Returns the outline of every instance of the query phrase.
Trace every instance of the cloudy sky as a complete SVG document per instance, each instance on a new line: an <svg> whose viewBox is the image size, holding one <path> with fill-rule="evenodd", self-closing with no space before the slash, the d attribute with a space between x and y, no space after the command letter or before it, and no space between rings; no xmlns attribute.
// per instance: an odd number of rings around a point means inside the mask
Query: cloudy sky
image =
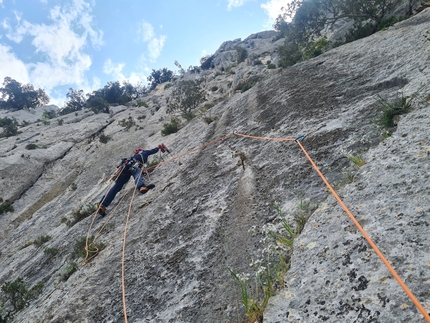
<svg viewBox="0 0 430 323"><path fill-rule="evenodd" d="M30 83L45 90L51 96L51 103L61 106L69 87L87 92L101 88L109 81L128 80L135 84L139 81L146 85L146 79L153 69L168 68L176 72L175 59L186 69L191 65L198 65L201 57L215 52L222 42L239 38L243 39L255 32L272 29L272 25L275 19L289 0L188 0L184 1L170 0L0 0L0 85L7 75L22 83Z"/></svg>

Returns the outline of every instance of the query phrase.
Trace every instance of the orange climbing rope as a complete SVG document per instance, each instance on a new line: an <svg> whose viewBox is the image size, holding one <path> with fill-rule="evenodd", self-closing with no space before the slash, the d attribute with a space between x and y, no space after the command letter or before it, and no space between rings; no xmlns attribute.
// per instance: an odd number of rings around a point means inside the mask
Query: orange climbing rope
<svg viewBox="0 0 430 323"><path fill-rule="evenodd" d="M137 188L135 184L135 188L130 202L123 235L122 261L122 280L121 278L122 284L122 294L123 310L125 323L128 323L127 311L126 302L125 279L125 256L126 244L127 230L133 202ZM229 134L201 146L184 153L180 155L170 159L162 162L156 165L157 168L160 165L177 159L207 147L230 137L233 134ZM143 171L143 167L142 170L139 176L141 176Z"/></svg>
<svg viewBox="0 0 430 323"><path fill-rule="evenodd" d="M361 226L353 215L349 210L333 188L329 183L305 149L301 143L299 139L285 138L278 138L278 140L288 141L293 140L297 143L304 153L320 177L321 177L325 184L333 194L338 202L342 207L347 214L351 219L358 229L386 266L387 268L414 304L424 317L426 321L430 323L430 317L424 308L414 295L402 280L388 261L366 232ZM235 133L236 135L248 138L258 139L263 140L274 140L274 138L251 136ZM300 139L304 139L306 136L299 136Z"/></svg>
<svg viewBox="0 0 430 323"><path fill-rule="evenodd" d="M430 317L423 307L399 276L385 257L358 222L349 210L333 188L324 176L301 143L300 140L304 138L304 136L295 139L293 138L278 138L251 136L234 132L196 148L160 163L155 166L156 167L180 158L228 138L233 135L253 139L276 141L295 141L304 153L318 174L347 214L370 245L375 251L390 272L409 297L428 323L430 323ZM126 303L125 286L125 254L127 230L133 201L135 196L136 185L130 202L124 230L122 254L122 294L124 317L125 322L128 323ZM103 226L99 233L103 230L104 226ZM92 226L94 219L91 225ZM89 235L90 230L88 232Z"/></svg>
<svg viewBox="0 0 430 323"><path fill-rule="evenodd" d="M414 304L424 317L427 322L430 322L430 316L423 307L399 276L389 262L382 253L356 219L350 211L324 176L310 156L305 149L299 140L296 140L297 143L304 153L318 174L332 193L338 202L370 245L374 250L390 272Z"/></svg>

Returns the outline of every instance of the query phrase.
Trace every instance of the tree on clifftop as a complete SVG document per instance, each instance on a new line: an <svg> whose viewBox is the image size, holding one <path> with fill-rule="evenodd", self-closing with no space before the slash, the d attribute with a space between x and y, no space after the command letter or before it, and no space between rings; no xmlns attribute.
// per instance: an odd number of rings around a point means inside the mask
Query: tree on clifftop
<svg viewBox="0 0 430 323"><path fill-rule="evenodd" d="M151 74L147 79L150 83L151 81L150 88L151 90L155 89L156 86L163 83L168 82L172 79L174 73L166 68L162 68L164 69L156 70L152 70Z"/></svg>
<svg viewBox="0 0 430 323"><path fill-rule="evenodd" d="M22 84L13 79L9 77L5 77L3 84L3 87L0 88L0 108L10 110L20 110L26 108L35 108L44 105L48 103L50 99L46 93L41 89L35 90L33 85L29 84Z"/></svg>

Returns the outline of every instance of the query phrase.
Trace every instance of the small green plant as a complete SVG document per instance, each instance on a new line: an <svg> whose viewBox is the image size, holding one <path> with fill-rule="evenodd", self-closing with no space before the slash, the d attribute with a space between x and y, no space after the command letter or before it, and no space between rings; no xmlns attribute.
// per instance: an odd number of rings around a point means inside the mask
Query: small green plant
<svg viewBox="0 0 430 323"><path fill-rule="evenodd" d="M137 99L136 102L137 106L140 107L144 106L144 107L148 108L148 103L146 101L139 99Z"/></svg>
<svg viewBox="0 0 430 323"><path fill-rule="evenodd" d="M236 47L237 57L237 62L238 64L242 62L244 62L248 55L248 53L246 49L242 47L238 46Z"/></svg>
<svg viewBox="0 0 430 323"><path fill-rule="evenodd" d="M64 121L63 119L58 119L57 122L59 126L63 125Z"/></svg>
<svg viewBox="0 0 430 323"><path fill-rule="evenodd" d="M361 167L365 165L366 163L366 162L363 157L359 154L355 155L345 155L348 159L349 160L353 163L358 167Z"/></svg>
<svg viewBox="0 0 430 323"><path fill-rule="evenodd" d="M216 120L216 117L214 116L205 116L204 115L203 120L206 124L209 124Z"/></svg>
<svg viewBox="0 0 430 323"><path fill-rule="evenodd" d="M355 178L354 174L346 172L344 172L342 176L342 179L335 185L335 189L339 189L345 186L354 182L355 180Z"/></svg>
<svg viewBox="0 0 430 323"><path fill-rule="evenodd" d="M136 119L141 120L142 120L146 118L146 115L141 115L143 116L140 116Z"/></svg>
<svg viewBox="0 0 430 323"><path fill-rule="evenodd" d="M37 248L41 246L45 243L49 241L51 238L51 236L47 235L42 235L40 236L33 241L33 243Z"/></svg>
<svg viewBox="0 0 430 323"><path fill-rule="evenodd" d="M25 149L30 150L34 150L38 148L39 148L37 144L33 143L29 143L31 144L27 144L25 147Z"/></svg>
<svg viewBox="0 0 430 323"><path fill-rule="evenodd" d="M99 139L100 142L105 144L111 140L112 140L112 137L108 135L102 134L100 134Z"/></svg>
<svg viewBox="0 0 430 323"><path fill-rule="evenodd" d="M38 297L41 293L44 284L40 283L36 284L33 288L29 289L27 288L26 284L22 278L18 278L13 281L9 281L5 282L1 288L0 299L0 322L12 322L15 314L22 310L29 305L30 301Z"/></svg>
<svg viewBox="0 0 430 323"><path fill-rule="evenodd" d="M254 291L251 291L249 284L247 275L241 275L237 274L229 268L228 269L231 274L235 280L239 283L241 294L241 299L242 303L245 307L246 311L246 315L248 318L250 323L258 322L262 322L263 316L264 311L267 306L269 299L274 295L274 291L271 274L269 266L266 266L263 270L257 273L256 282L256 287Z"/></svg>
<svg viewBox="0 0 430 323"><path fill-rule="evenodd" d="M91 215L95 213L97 209L96 205L92 203L88 203L86 206L82 205L80 206L72 212L73 218L73 220L71 220L67 221L67 225L70 227L81 221Z"/></svg>
<svg viewBox="0 0 430 323"><path fill-rule="evenodd" d="M76 259L77 258L84 258L87 256L86 243L86 237L83 237L77 241L76 242L74 246L73 250L71 254L72 258ZM94 239L94 237L89 237L88 240L88 256L91 257L97 255L99 251L100 251L106 246L102 243L97 244L93 243Z"/></svg>
<svg viewBox="0 0 430 323"><path fill-rule="evenodd" d="M177 117L172 117L170 123L165 123L163 124L163 128L161 131L162 135L166 136L170 134L175 133L178 131L179 131L181 124L180 119Z"/></svg>
<svg viewBox="0 0 430 323"><path fill-rule="evenodd" d="M408 112L412 106L412 101L414 96L408 99L402 95L402 96L391 103L387 100L378 95L378 102L382 110L381 115L377 120L376 123L386 128L390 128L394 126L394 117L398 115L404 114Z"/></svg>
<svg viewBox="0 0 430 323"><path fill-rule="evenodd" d="M241 93L243 93L252 88L256 83L254 82L249 82L245 84L244 84L242 88L241 89Z"/></svg>
<svg viewBox="0 0 430 323"><path fill-rule="evenodd" d="M267 65L267 68L270 69L276 69L276 65L272 63L271 63Z"/></svg>
<svg viewBox="0 0 430 323"><path fill-rule="evenodd" d="M74 262L72 262L69 264L68 265L63 273L61 273L61 278L65 281L66 281L70 278L72 274L76 272L78 268L78 265Z"/></svg>
<svg viewBox="0 0 430 323"><path fill-rule="evenodd" d="M70 186L70 188L73 192L74 191L77 189L77 184L76 183L72 183Z"/></svg>
<svg viewBox="0 0 430 323"><path fill-rule="evenodd" d="M173 87L173 83L169 83L164 86L164 90L166 90L172 87Z"/></svg>
<svg viewBox="0 0 430 323"><path fill-rule="evenodd" d="M0 197L0 215L4 213L11 212L15 211L14 210L13 206L11 204L8 200L3 201L2 197L1 199Z"/></svg>
<svg viewBox="0 0 430 323"><path fill-rule="evenodd" d="M129 119L123 119L118 122L118 126L119 125L125 128L125 131L127 131L132 127L136 125L135 121L134 120L130 115L128 118Z"/></svg>
<svg viewBox="0 0 430 323"><path fill-rule="evenodd" d="M202 107L207 110L208 110L212 108L214 105L215 107L215 103L211 102L207 103Z"/></svg>
<svg viewBox="0 0 430 323"><path fill-rule="evenodd" d="M58 253L58 249L56 248L50 248L46 247L44 250L44 252L46 255L53 256L57 254Z"/></svg>

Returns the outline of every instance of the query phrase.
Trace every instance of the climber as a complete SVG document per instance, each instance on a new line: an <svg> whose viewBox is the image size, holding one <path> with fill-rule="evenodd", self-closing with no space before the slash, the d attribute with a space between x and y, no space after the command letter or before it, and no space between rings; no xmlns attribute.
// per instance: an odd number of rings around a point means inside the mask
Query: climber
<svg viewBox="0 0 430 323"><path fill-rule="evenodd" d="M116 195L128 181L132 175L138 190L143 195L156 186L153 184L145 184L143 178L142 165L148 161L148 156L157 153L159 150L163 152L170 152L164 144L160 144L156 148L149 150L145 150L142 148L135 149L133 157L127 158L123 158L121 164L117 166L117 170L115 184L104 197L103 197L98 205L98 213L103 217L106 213L106 209L114 199Z"/></svg>

